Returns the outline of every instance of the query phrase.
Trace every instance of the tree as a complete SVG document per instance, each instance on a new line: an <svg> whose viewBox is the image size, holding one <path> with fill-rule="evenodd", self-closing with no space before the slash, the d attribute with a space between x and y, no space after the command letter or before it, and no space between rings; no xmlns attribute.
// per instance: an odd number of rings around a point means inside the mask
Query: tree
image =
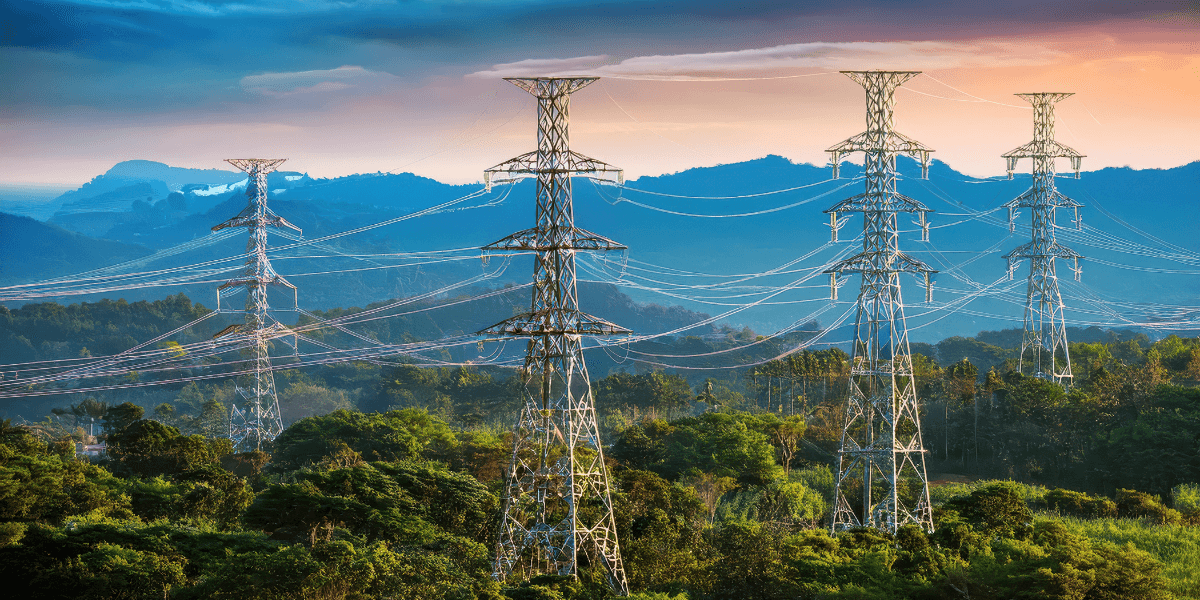
<svg viewBox="0 0 1200 600"><path fill-rule="evenodd" d="M594 383L593 388L597 406L601 411L610 411L622 409L632 410L642 413L663 413L688 406L692 400L692 393L685 379L677 375L669 375L659 371L642 374L630 374L626 372L617 372Z"/></svg>
<svg viewBox="0 0 1200 600"><path fill-rule="evenodd" d="M622 432L610 455L634 468L650 470L668 479L676 479L692 469L721 476L735 477L740 485L763 485L775 479L782 469L775 462L775 449L764 430L768 429L768 422L746 413L733 414L710 412L697 417L689 417L670 421L651 421L631 427Z"/></svg>
<svg viewBox="0 0 1200 600"><path fill-rule="evenodd" d="M96 465L75 459L73 450L69 445L55 446L38 441L23 427L13 426L8 419L0 423L0 522L42 522L56 523L69 516L93 512L104 515L129 516L129 499L121 495L119 482L106 470Z"/></svg>
<svg viewBox="0 0 1200 600"><path fill-rule="evenodd" d="M142 407L129 402L122 403L124 404L109 408L105 411L103 419L105 431L110 435L119 432L127 426L143 418L145 411Z"/></svg>
<svg viewBox="0 0 1200 600"><path fill-rule="evenodd" d="M755 506L757 519L762 522L779 528L784 531L790 532L803 527L814 528L829 511L829 507L821 495L801 483L780 480L761 488Z"/></svg>
<svg viewBox="0 0 1200 600"><path fill-rule="evenodd" d="M288 427L274 442L273 468L277 470L291 470L316 463L336 450L343 443L369 461L389 461L407 458L424 458L447 459L458 446L458 441L450 427L443 421L423 410L408 408L384 413L362 413L340 410L321 416L304 418Z"/></svg>
<svg viewBox="0 0 1200 600"><path fill-rule="evenodd" d="M198 433L208 438L228 437L229 433L229 413L225 406L214 398L203 403L201 410L196 422Z"/></svg>
<svg viewBox="0 0 1200 600"><path fill-rule="evenodd" d="M802 416L794 415L774 423L769 426L772 442L779 448L783 463L785 476L790 475L790 465L798 449L806 428L805 422Z"/></svg>
<svg viewBox="0 0 1200 600"><path fill-rule="evenodd" d="M1022 497L1018 485L1010 482L1002 482L992 484L972 492L968 496L952 499L945 504L946 508L954 510L976 529L991 534L1012 538L1027 537L1033 518L1033 514Z"/></svg>
<svg viewBox="0 0 1200 600"><path fill-rule="evenodd" d="M715 532L713 545L722 558L713 565L713 596L717 598L764 600L794 598L799 595L798 582L787 573L785 560L781 554L783 546L779 537L758 523L739 521L725 524Z"/></svg>
<svg viewBox="0 0 1200 600"><path fill-rule="evenodd" d="M232 453L232 445L229 439L210 440L198 435L184 436L176 428L151 420L144 419L130 423L117 432L108 435L108 455L118 470L144 477L152 477L158 475L173 475L211 465L217 465L222 457Z"/></svg>
<svg viewBox="0 0 1200 600"><path fill-rule="evenodd" d="M734 478L726 476L719 476L712 473L704 473L698 472L686 477L685 481L687 485L693 489L704 504L707 509L709 523L713 521L719 500L724 494L736 486L736 482Z"/></svg>

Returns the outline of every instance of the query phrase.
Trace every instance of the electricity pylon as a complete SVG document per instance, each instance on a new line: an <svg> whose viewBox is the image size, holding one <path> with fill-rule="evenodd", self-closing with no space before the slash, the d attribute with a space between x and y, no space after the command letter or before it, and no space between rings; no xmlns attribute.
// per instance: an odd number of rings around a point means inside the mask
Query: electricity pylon
<svg viewBox="0 0 1200 600"><path fill-rule="evenodd" d="M926 178L931 149L893 130L894 89L920 72L870 71L843 71L867 90L867 130L830 148L835 179L843 154L864 151L865 192L843 201L828 210L837 240L838 212L861 212L864 216L863 251L830 267L832 297L836 300L837 278L842 272L861 273L862 281L857 303L856 334L851 356L849 390L839 453L834 514L830 528L833 533L862 525L894 533L904 524L913 523L930 532L933 526L912 361L904 316L899 274L907 271L924 277L927 303L931 298L931 274L937 272L918 260L903 254L898 247L897 212L918 213L924 239L928 238L927 206L896 192L896 156L902 153L919 158ZM848 498L861 492L861 517L856 513Z"/></svg>
<svg viewBox="0 0 1200 600"><path fill-rule="evenodd" d="M1010 232L1015 229L1015 213L1017 208L1029 208L1032 216L1031 241L1015 249L1002 258L1007 259L1009 278L1013 278L1017 263L1029 258L1030 266L1019 366L1021 372L1049 379L1060 384L1069 384L1073 377L1066 334L1063 303L1056 273L1056 258L1073 260L1076 281L1080 279L1079 254L1056 242L1055 230L1055 210L1060 207L1074 209L1076 228L1081 226L1079 210L1082 205L1057 191L1055 183L1055 159L1061 157L1069 158L1077 179L1083 155L1054 139L1054 105L1073 93L1025 93L1016 95L1030 102L1034 109L1034 140L1001 156L1006 159L1008 176L1011 180L1017 163L1020 158L1033 158L1032 188L1004 205L1009 211Z"/></svg>
<svg viewBox="0 0 1200 600"><path fill-rule="evenodd" d="M532 308L479 333L529 338L522 374L525 381L526 400L514 435L514 447L503 494L503 506L493 574L501 581L517 570L527 575L546 572L577 577L581 550L589 562L603 565L612 589L623 596L629 592L620 554L608 478L589 379L581 348L581 335L610 335L630 331L578 310L575 252L625 250L625 246L574 226L571 175L580 175L604 181L622 182L623 171L568 149L569 95L595 81L595 77L511 78L507 80L538 98L538 149L485 170L485 183L536 176L536 225L486 246L484 250L514 250L535 253Z"/></svg>
<svg viewBox="0 0 1200 600"><path fill-rule="evenodd" d="M268 193L267 178L285 159L226 159L229 163L248 174L247 193L249 205L236 216L212 228L213 232L229 227L247 227L250 233L245 267L241 275L219 286L217 297L218 310L225 291L241 288L246 292L245 323L230 326L213 336L218 337L230 334L241 334L250 338L253 367L252 381L245 387L237 387L243 406L231 406L229 436L238 450L257 450L280 434L283 428L269 355L268 340L287 334L288 328L277 321L269 325L268 286L280 286L292 290L295 301L297 288L275 272L267 255L267 227L285 227L300 232L299 228L274 213L267 207Z"/></svg>

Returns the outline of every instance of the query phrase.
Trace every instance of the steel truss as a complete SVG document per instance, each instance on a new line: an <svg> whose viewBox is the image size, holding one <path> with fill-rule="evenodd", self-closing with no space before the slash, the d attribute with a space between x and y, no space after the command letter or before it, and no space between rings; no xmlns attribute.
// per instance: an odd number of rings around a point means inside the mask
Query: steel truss
<svg viewBox="0 0 1200 600"><path fill-rule="evenodd" d="M1054 230L1056 209L1060 207L1073 209L1076 228L1081 227L1079 211L1082 205L1057 191L1055 181L1055 159L1061 157L1069 158L1077 179L1084 155L1054 139L1054 105L1072 94L1068 93L1025 93L1016 95L1030 102L1034 109L1034 140L1001 156L1006 159L1008 176L1011 180L1017 163L1020 158L1033 158L1032 188L1004 205L1009 211L1010 232L1015 229L1015 213L1018 208L1029 208L1031 213L1031 241L1004 255L1011 280L1018 263L1025 259L1031 260L1019 366L1022 373L1045 378L1064 385L1073 379L1063 311L1064 305L1059 288L1055 265L1058 258L1072 260L1075 279L1079 280L1081 273L1079 262L1082 256L1057 242Z"/></svg>
<svg viewBox="0 0 1200 600"><path fill-rule="evenodd" d="M864 217L863 251L830 267L831 297L835 298L840 273L861 273L862 281L857 301L856 334L852 351L849 387L838 459L834 516L830 527L833 533L864 525L893 533L902 525L912 523L932 532L933 525L914 376L901 295L900 273L912 273L922 277L926 286L926 301L930 300L932 268L898 250L897 212L918 213L924 239L928 239L927 206L896 192L896 156L902 153L919 158L926 177L931 149L893 130L894 89L920 72L870 71L845 71L846 75L866 89L867 130L826 150L832 155L834 178L838 176L841 157L852 152L864 152L865 192L829 208L835 241L839 212L862 212ZM861 493L861 515L856 513L848 498Z"/></svg>
<svg viewBox="0 0 1200 600"><path fill-rule="evenodd" d="M229 227L248 227L250 234L246 249L248 255L242 275L219 286L216 305L219 311L222 296L244 288L246 294L244 323L232 325L217 333L214 338L233 334L247 336L251 343L250 351L254 367L246 386L238 385L237 389L242 399L242 406L231 406L229 437L239 451L260 450L263 443L271 441L284 430L272 372L268 341L288 334L289 328L269 317L268 286L281 286L291 290L296 301L297 288L275 272L267 255L267 227L285 227L300 232L299 228L272 212L267 206L268 195L267 176L287 159L226 159L229 163L248 174L247 192L248 206L236 216L212 228L213 232Z"/></svg>
<svg viewBox="0 0 1200 600"><path fill-rule="evenodd" d="M493 575L501 581L517 572L527 576L539 573L578 575L580 550L589 563L603 565L612 589L623 596L629 592L620 554L608 478L588 374L581 349L581 336L630 333L625 329L578 310L575 255L577 251L624 250L625 246L574 226L571 175L621 183L623 171L568 149L569 95L595 81L594 77L512 78L507 80L538 98L538 149L485 170L486 183L536 176L536 226L490 244L484 250L517 250L535 253L532 308L479 333L529 338L523 370L527 398L514 434L514 446L503 495L503 507Z"/></svg>

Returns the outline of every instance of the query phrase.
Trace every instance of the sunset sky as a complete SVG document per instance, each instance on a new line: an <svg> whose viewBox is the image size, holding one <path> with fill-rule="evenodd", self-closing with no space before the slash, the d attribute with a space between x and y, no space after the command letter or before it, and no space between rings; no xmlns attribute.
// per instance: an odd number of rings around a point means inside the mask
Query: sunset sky
<svg viewBox="0 0 1200 600"><path fill-rule="evenodd" d="M85 0L62 2L0 0L0 183L78 185L125 159L151 159L182 167L221 168L229 157L287 157L287 168L323 177L378 171L411 172L454 183L479 181L483 169L534 147L534 99L499 77L586 74L605 77L573 98L572 148L626 169L629 178L778 154L799 162L824 163L823 149L864 129L862 88L835 71L850 69L924 70L897 93L897 129L937 150L934 157L974 176L1003 174L1002 153L1031 139L1031 113L1014 92L1063 91L1077 94L1059 104L1058 139L1086 154L1085 170L1111 166L1170 167L1200 160L1200 2L1124 2L1065 0L986 2L859 1L855 2L520 0Z"/></svg>

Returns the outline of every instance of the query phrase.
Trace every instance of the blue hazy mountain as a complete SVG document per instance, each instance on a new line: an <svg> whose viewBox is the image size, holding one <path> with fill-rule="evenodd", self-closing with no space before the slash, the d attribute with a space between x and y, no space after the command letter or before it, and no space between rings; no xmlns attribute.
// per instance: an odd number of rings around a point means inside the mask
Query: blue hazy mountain
<svg viewBox="0 0 1200 600"><path fill-rule="evenodd" d="M859 278L846 274L836 305L828 302L830 276L821 272L836 256L860 249L861 215L843 213L838 243L830 243L829 206L863 191L858 165L845 164L840 180L830 180L830 169L770 156L755 160L630 181L623 188L574 180L576 225L629 246L628 252L602 257L580 254L579 278L585 281L614 282L632 299L717 315L757 301L722 320L765 333L812 320L827 324L843 319L838 335L846 337ZM1066 262L1058 262L1069 319L1082 327L1100 322L1134 327L1153 320L1195 320L1200 290L1200 242L1194 234L1200 210L1195 191L1200 178L1200 162L1165 170L1106 169L1058 179L1059 190L1085 205L1078 231L1067 211L1059 211L1057 239L1084 255L1082 281L1076 284ZM980 179L966 176L935 160L925 181L913 161L901 158L898 190L932 208L929 242L922 242L914 216L900 214L900 248L937 270L932 305L924 305L924 290L913 277L902 276L912 339L936 342L944 337L1019 326L1023 309L1025 265L1008 282L1003 254L1028 241L1028 211L1019 214L1012 234L1002 205L1030 187L1030 176ZM525 181L426 215L305 248L275 262L278 270L300 287L301 305L310 308L344 307L432 291L485 272L497 274L485 284L528 283L532 269L529 257L493 257L486 268L476 259L387 268L386 254L477 248L534 224L533 183ZM176 170L159 163L136 161L142 172L125 163L65 197L82 212L57 214L52 221L99 238L160 249L207 236L211 227L235 215L246 206L244 176L228 172ZM314 239L400 217L468 195L480 185L452 186L414 175L365 174L318 181L291 171L270 176L271 208L303 229L304 238ZM163 262L182 265L235 256L244 250L245 237L237 237ZM203 302L215 284L143 291L148 298L180 290ZM5 247L6 258L37 260L20 247ZM129 173L155 174L134 182ZM45 276L67 274L50 268Z"/></svg>
<svg viewBox="0 0 1200 600"><path fill-rule="evenodd" d="M108 240L97 239L42 222L29 217L0 213L0 239L3 251L0 255L0 278L7 283L44 280L51 277L84 271L142 257L152 252L147 247Z"/></svg>

